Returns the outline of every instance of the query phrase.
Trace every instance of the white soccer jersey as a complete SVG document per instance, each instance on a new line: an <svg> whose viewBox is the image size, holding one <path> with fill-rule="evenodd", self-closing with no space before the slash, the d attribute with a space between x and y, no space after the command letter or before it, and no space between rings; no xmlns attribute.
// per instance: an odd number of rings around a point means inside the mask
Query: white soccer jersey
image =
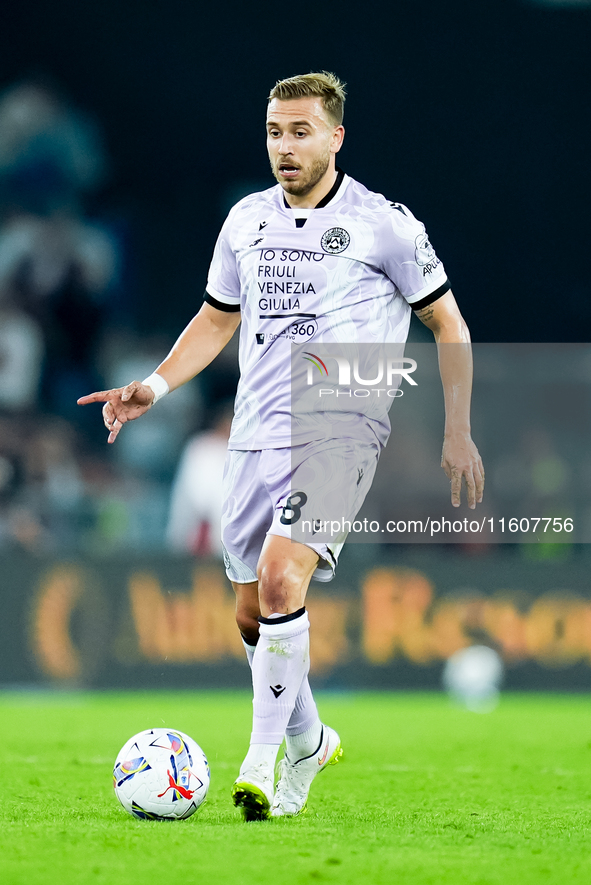
<svg viewBox="0 0 591 885"><path fill-rule="evenodd" d="M450 288L443 266L430 244L423 226L404 205L393 203L340 172L334 187L314 210L294 210L287 206L281 185L247 196L232 209L218 238L209 273L205 300L220 310L241 310L240 355L240 376L229 449L250 450L287 447L317 438L311 430L308 435L294 440L291 401L291 357L292 341L314 347L312 343L405 343L412 311L435 301ZM384 445L389 425L376 434Z"/></svg>

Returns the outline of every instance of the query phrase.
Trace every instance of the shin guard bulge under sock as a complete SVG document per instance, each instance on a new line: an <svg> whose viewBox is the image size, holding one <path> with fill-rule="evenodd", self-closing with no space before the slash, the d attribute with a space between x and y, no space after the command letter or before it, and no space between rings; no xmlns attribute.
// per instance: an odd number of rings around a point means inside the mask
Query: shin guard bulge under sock
<svg viewBox="0 0 591 885"><path fill-rule="evenodd" d="M301 734L309 730L318 720L318 714L317 709L308 680L308 676L305 676L296 699L293 711L286 728L286 736L290 737ZM253 657L256 649L256 645L251 645L241 636L249 665L252 668Z"/></svg>
<svg viewBox="0 0 591 885"><path fill-rule="evenodd" d="M302 608L295 613L270 619L260 618L260 635L253 658L252 671L254 697L253 704L253 727L251 743L281 743L290 720L301 688L309 669L309 623L306 611Z"/></svg>

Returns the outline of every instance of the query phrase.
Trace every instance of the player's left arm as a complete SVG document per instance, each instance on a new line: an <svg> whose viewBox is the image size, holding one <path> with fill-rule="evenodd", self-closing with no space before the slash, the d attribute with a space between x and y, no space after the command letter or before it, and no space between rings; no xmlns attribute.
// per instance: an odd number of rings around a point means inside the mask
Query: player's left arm
<svg viewBox="0 0 591 885"><path fill-rule="evenodd" d="M442 466L451 483L451 500L454 507L460 506L462 477L466 484L468 505L472 509L482 501L484 486L484 468L478 451L471 438L470 413L473 368L469 331L452 293L449 289L445 294L431 304L416 311L416 315L433 333L437 343L440 374L444 391L445 409L445 426L442 456Z"/></svg>

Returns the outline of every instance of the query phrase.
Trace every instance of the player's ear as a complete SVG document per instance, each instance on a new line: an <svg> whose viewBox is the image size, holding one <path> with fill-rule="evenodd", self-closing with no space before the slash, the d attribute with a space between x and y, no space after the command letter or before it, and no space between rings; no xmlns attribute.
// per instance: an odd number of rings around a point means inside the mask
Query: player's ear
<svg viewBox="0 0 591 885"><path fill-rule="evenodd" d="M341 125L334 128L331 144L331 151L334 153L338 153L341 149L344 137L345 132L344 127Z"/></svg>

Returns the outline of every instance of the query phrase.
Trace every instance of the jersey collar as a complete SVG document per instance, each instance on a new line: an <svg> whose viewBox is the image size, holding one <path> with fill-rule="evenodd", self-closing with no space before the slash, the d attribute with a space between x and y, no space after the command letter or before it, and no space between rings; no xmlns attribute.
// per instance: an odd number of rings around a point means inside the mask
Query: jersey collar
<svg viewBox="0 0 591 885"><path fill-rule="evenodd" d="M318 209L326 207L334 199L342 184L345 176L344 170L336 166L337 177L331 189L313 209ZM283 193L283 200L285 208L289 209L293 209L287 201ZM306 210L310 212L314 210Z"/></svg>

